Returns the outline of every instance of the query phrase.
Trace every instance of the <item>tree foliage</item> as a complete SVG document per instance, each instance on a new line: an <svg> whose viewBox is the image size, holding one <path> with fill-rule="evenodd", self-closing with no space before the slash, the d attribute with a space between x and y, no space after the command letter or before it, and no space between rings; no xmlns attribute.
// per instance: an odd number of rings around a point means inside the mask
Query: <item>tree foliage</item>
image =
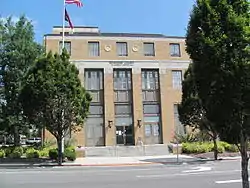
<svg viewBox="0 0 250 188"><path fill-rule="evenodd" d="M61 154L62 139L69 130L77 131L77 128L83 125L84 120L87 116L89 108L89 104L91 100L91 96L85 90L81 85L81 83L78 77L79 71L75 66L69 62L69 57L65 49L61 55L50 53L38 60L34 66L30 68L25 78L25 82L23 82L23 86L20 97L20 100L23 106L24 113L32 123L42 121L45 125L47 130L57 139L59 152ZM59 161L61 163L61 157Z"/></svg>
<svg viewBox="0 0 250 188"><path fill-rule="evenodd" d="M193 66L192 62L189 66L189 67L185 73L183 82L182 83L182 100L181 104L178 105L179 118L181 122L184 126L188 126L198 130L204 132L210 136L214 143L214 157L216 161L218 157L218 148L216 140L217 140L217 132L214 126L215 126L212 122L208 120L206 111L205 110L202 105L201 100L199 97L196 85L194 78L193 67Z"/></svg>
<svg viewBox="0 0 250 188"><path fill-rule="evenodd" d="M3 129L8 132L15 135L15 144L18 144L19 140L19 133L23 131L27 130L26 122L23 117L22 108L18 99L20 91L20 86L25 74L27 70L35 61L38 56L43 52L43 48L35 42L34 37L34 32L32 23L24 16L21 16L17 22L13 22L11 17L4 19L0 19L0 41L1 39L0 48L0 81L1 85L0 94L0 100L1 120L0 124Z"/></svg>
<svg viewBox="0 0 250 188"><path fill-rule="evenodd" d="M249 65L250 55L249 51L250 37L250 23L249 4L248 0L198 0L192 11L187 31L187 37L186 41L187 47L187 51L193 61L194 79L198 95L201 100L202 107L205 109L207 118L215 124L216 131L219 133L220 138L231 143L240 144L240 149L242 157L242 170L243 188L249 188L248 177L248 170L247 141L249 140L250 126L249 122L250 108L250 69Z"/></svg>

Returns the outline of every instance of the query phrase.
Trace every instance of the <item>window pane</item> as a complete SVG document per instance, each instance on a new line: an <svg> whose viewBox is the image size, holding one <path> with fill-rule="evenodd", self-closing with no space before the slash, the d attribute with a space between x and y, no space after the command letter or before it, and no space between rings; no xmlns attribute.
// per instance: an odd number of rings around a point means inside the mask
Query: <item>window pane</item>
<svg viewBox="0 0 250 188"><path fill-rule="evenodd" d="M174 89L181 89L182 87L182 71L172 71L172 84Z"/></svg>
<svg viewBox="0 0 250 188"><path fill-rule="evenodd" d="M131 92L129 91L115 91L114 96L115 94L115 102L130 102L131 100Z"/></svg>
<svg viewBox="0 0 250 188"><path fill-rule="evenodd" d="M89 109L89 113L92 114L103 114L103 106L95 105L90 105Z"/></svg>
<svg viewBox="0 0 250 188"><path fill-rule="evenodd" d="M122 104L116 104L115 107L115 114L131 114L132 112L131 105L129 104L120 105Z"/></svg>
<svg viewBox="0 0 250 188"><path fill-rule="evenodd" d="M132 125L132 117L116 117L115 120L115 126L121 126L128 125Z"/></svg>
<svg viewBox="0 0 250 188"><path fill-rule="evenodd" d="M127 56L128 55L127 44L126 42L119 42L115 43L117 44L117 55L120 56Z"/></svg>
<svg viewBox="0 0 250 188"><path fill-rule="evenodd" d="M143 101L149 101L147 102L152 101L159 101L159 94L158 90L146 90L145 92L145 90L141 93L143 93Z"/></svg>
<svg viewBox="0 0 250 188"><path fill-rule="evenodd" d="M71 42L69 41L65 41L64 43L64 47L67 51L69 54L70 56L71 54ZM63 44L61 40L59 43L59 51L60 55L62 52L62 48Z"/></svg>
<svg viewBox="0 0 250 188"><path fill-rule="evenodd" d="M89 56L92 57L96 57L100 55L99 42L88 42L88 46Z"/></svg>
<svg viewBox="0 0 250 188"><path fill-rule="evenodd" d="M92 91L94 90L88 92L90 93L92 97L92 101L90 102L95 102L102 103L103 101L103 91L98 90L100 91Z"/></svg>
<svg viewBox="0 0 250 188"><path fill-rule="evenodd" d="M145 90L154 90L159 88L158 72L159 71L153 70L144 70L146 71L142 71L142 89Z"/></svg>
<svg viewBox="0 0 250 188"><path fill-rule="evenodd" d="M88 90L102 90L103 88L103 72L100 70L85 70L85 80L84 78L85 88Z"/></svg>
<svg viewBox="0 0 250 188"><path fill-rule="evenodd" d="M144 55L147 56L155 56L155 54L154 43L144 43Z"/></svg>
<svg viewBox="0 0 250 188"><path fill-rule="evenodd" d="M113 80L114 84L114 90L130 90L131 88L131 71L129 70L115 70L113 76L114 76Z"/></svg>
<svg viewBox="0 0 250 188"><path fill-rule="evenodd" d="M176 43L172 43L171 45L170 43L170 55L173 57L180 57L180 44Z"/></svg>
<svg viewBox="0 0 250 188"><path fill-rule="evenodd" d="M159 105L155 104L144 104L143 107L143 113L146 114L159 114L160 112Z"/></svg>

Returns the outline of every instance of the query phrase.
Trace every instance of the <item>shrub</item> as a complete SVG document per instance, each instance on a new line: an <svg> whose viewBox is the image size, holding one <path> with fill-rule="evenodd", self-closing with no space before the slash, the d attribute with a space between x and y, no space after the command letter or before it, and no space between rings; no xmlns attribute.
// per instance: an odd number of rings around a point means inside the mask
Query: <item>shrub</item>
<svg viewBox="0 0 250 188"><path fill-rule="evenodd" d="M39 151L33 148L29 148L26 152L26 157L30 159L33 158L39 158L40 156Z"/></svg>
<svg viewBox="0 0 250 188"><path fill-rule="evenodd" d="M45 148L39 151L41 157L49 157L49 149Z"/></svg>
<svg viewBox="0 0 250 188"><path fill-rule="evenodd" d="M10 154L13 152L14 148L15 147L7 147L3 150L5 151L5 155L6 157L10 157Z"/></svg>
<svg viewBox="0 0 250 188"><path fill-rule="evenodd" d="M239 149L236 145L232 144L227 148L226 149L225 147L226 151L231 152L239 152Z"/></svg>
<svg viewBox="0 0 250 188"><path fill-rule="evenodd" d="M58 156L58 150L54 148L52 149L50 149L49 152L49 158L52 160L57 160Z"/></svg>
<svg viewBox="0 0 250 188"><path fill-rule="evenodd" d="M75 161L76 159L76 152L74 147L69 147L65 149L64 155L67 159L71 161Z"/></svg>
<svg viewBox="0 0 250 188"><path fill-rule="evenodd" d="M23 154L23 148L21 147L15 147L14 149L9 155L10 158L21 158Z"/></svg>
<svg viewBox="0 0 250 188"><path fill-rule="evenodd" d="M0 158L4 158L5 156L5 151L2 149L0 149Z"/></svg>

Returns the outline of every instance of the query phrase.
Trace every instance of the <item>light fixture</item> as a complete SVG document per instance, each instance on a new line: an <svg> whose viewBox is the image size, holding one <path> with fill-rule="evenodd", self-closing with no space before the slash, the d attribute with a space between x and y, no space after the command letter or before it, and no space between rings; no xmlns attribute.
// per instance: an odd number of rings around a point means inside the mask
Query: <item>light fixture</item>
<svg viewBox="0 0 250 188"><path fill-rule="evenodd" d="M112 120L108 120L108 127L111 128L112 126L113 121Z"/></svg>

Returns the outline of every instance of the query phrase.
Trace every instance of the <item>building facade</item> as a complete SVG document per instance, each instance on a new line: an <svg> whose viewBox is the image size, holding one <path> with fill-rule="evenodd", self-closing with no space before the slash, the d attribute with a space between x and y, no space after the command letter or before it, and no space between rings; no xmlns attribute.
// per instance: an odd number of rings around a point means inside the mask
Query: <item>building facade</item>
<svg viewBox="0 0 250 188"><path fill-rule="evenodd" d="M103 33L96 27L75 27L73 34L68 27L65 30L65 47L70 54L70 61L78 67L80 80L87 91L91 93L93 99L90 106L90 114L81 131L72 135L76 138L77 146L96 147L102 146L127 145L125 146L142 144L146 145L167 144L172 140L175 132L183 133L185 131L178 119L177 105L181 100L181 89L184 72L188 67L190 60L188 55L185 50L185 37L170 37L159 34L112 33ZM52 33L44 36L44 40L47 51L60 52L62 45L62 27L54 27ZM47 138L51 137L47 134Z"/></svg>

